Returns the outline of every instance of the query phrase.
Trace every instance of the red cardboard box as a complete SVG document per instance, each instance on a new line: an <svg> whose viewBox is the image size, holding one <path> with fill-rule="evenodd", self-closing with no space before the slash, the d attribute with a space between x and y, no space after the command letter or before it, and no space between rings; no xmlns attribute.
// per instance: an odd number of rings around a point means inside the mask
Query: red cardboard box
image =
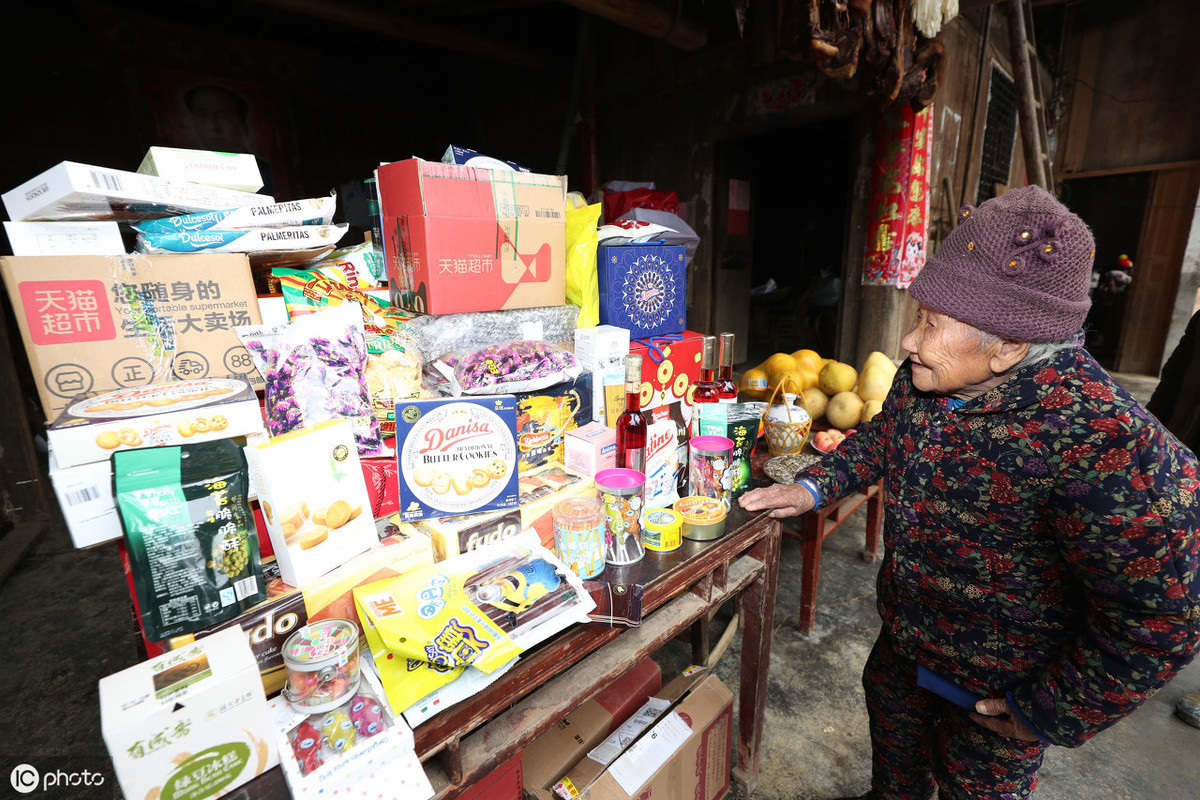
<svg viewBox="0 0 1200 800"><path fill-rule="evenodd" d="M699 379L703 334L692 331L685 331L680 334L672 334L631 341L629 353L642 355L642 409L646 410L676 402L691 406L692 386Z"/></svg>
<svg viewBox="0 0 1200 800"><path fill-rule="evenodd" d="M566 185L564 177L494 170L412 159L382 165L376 170L387 272L394 305L416 312L434 314L563 305L565 301L566 253L565 217Z"/></svg>
<svg viewBox="0 0 1200 800"><path fill-rule="evenodd" d="M521 800L523 795L522 760L522 752L519 751L486 776L467 788L458 796L460 800Z"/></svg>

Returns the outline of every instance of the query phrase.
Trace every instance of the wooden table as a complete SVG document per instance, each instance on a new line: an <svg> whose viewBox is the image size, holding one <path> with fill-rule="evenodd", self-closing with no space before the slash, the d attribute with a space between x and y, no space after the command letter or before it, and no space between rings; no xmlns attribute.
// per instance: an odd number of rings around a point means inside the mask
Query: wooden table
<svg viewBox="0 0 1200 800"><path fill-rule="evenodd" d="M801 600L799 618L799 631L810 635L814 627L822 543L830 535L856 510L865 503L867 515L864 547L861 558L871 563L876 559L884 513L884 500L882 480L864 487L835 503L806 513L799 518L800 530L796 531L785 528L784 535L801 540L802 548Z"/></svg>
<svg viewBox="0 0 1200 800"><path fill-rule="evenodd" d="M623 567L608 567L599 578L614 583L641 583L644 587L642 625L636 628L576 625L522 655L514 667L475 696L445 710L414 729L416 750L440 800L456 797L641 660L683 632L692 631L693 662L703 665L709 654L707 615L733 597L739 600L739 624L742 634L738 694L738 718L733 779L749 794L755 787L758 775L779 564L781 533L780 522L762 514L749 514L736 507L730 512L724 537L708 542L685 541L678 550L668 553L648 552L641 562ZM268 797L269 787L281 784L278 767L247 785L250 797Z"/></svg>

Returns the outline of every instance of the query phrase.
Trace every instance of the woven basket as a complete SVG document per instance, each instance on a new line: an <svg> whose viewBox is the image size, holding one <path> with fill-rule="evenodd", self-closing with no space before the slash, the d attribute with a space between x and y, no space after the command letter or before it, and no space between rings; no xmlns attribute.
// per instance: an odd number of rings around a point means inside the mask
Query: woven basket
<svg viewBox="0 0 1200 800"><path fill-rule="evenodd" d="M785 380L776 385L764 410L762 420L769 451L774 456L799 454L803 449L811 433L812 417L804 403L802 393L797 392L796 397L808 417L802 421L792 421L791 405L784 403L788 417L788 422L778 422L771 420L767 416L776 395L787 381Z"/></svg>

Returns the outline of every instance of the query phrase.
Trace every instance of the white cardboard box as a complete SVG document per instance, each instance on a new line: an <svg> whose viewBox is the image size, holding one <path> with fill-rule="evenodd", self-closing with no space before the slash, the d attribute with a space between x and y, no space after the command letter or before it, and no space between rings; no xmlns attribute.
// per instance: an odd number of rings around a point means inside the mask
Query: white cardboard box
<svg viewBox="0 0 1200 800"><path fill-rule="evenodd" d="M175 182L154 176L64 161L2 195L2 200L11 219L17 221L60 220L120 220L145 219L274 202L269 196L183 182Z"/></svg>
<svg viewBox="0 0 1200 800"><path fill-rule="evenodd" d="M24 222L4 221L10 246L14 256L112 255L125 255L126 249L118 225L115 221L51 222Z"/></svg>
<svg viewBox="0 0 1200 800"><path fill-rule="evenodd" d="M261 506L281 576L286 584L301 588L367 550L380 546L350 420L337 419L274 437L263 443L244 448L252 481ZM352 516L346 519L344 512L348 510Z"/></svg>
<svg viewBox="0 0 1200 800"><path fill-rule="evenodd" d="M611 325L598 325L593 327L577 329L575 333L575 355L578 362L584 369L593 373L592 391L593 395L592 412L593 421L604 423L606 418L605 409L605 385L615 380L624 383L624 358L630 351L630 334L628 330ZM619 378L609 378L619 374Z"/></svg>
<svg viewBox="0 0 1200 800"><path fill-rule="evenodd" d="M61 467L65 468L107 459L117 450L188 443L235 437L266 438L266 431L258 398L248 382L234 378L199 378L125 389L82 397L71 403L47 429L47 439Z"/></svg>
<svg viewBox="0 0 1200 800"><path fill-rule="evenodd" d="M305 714L292 708L281 695L268 701L275 725L281 766L293 797L302 798L325 796L373 798L388 797L423 800L433 795L433 789L415 752L413 733L402 717L392 715L384 699L384 694L369 664L371 657L367 651L359 654L361 683L352 699L362 698L379 703L384 729L366 738L357 724L354 743L349 749L338 752L318 743L323 763L307 774L303 774L290 734L306 721L319 731L324 714Z"/></svg>
<svg viewBox="0 0 1200 800"><path fill-rule="evenodd" d="M255 658L243 631L234 627L100 679L99 694L102 733L124 796L129 798L158 797L163 800L220 797L280 763L275 733Z"/></svg>
<svg viewBox="0 0 1200 800"><path fill-rule="evenodd" d="M156 176L178 182L189 182L245 192L256 192L263 187L263 179L254 155L202 150L151 146L137 169L138 173Z"/></svg>
<svg viewBox="0 0 1200 800"><path fill-rule="evenodd" d="M113 496L111 458L65 468L59 467L52 449L49 455L49 477L73 542L77 548L88 547L122 538L123 533Z"/></svg>

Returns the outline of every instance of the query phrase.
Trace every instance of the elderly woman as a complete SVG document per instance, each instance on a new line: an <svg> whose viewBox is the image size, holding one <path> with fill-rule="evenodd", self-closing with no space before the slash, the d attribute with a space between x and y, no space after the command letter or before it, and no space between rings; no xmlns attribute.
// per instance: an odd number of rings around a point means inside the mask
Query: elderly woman
<svg viewBox="0 0 1200 800"><path fill-rule="evenodd" d="M1116 383L1081 346L1094 246L1088 227L1044 190L1031 186L961 211L959 224L909 288L920 307L902 345L910 354L898 372L882 411L793 484L772 486L743 494L741 506L781 517L803 513L883 478L886 495L885 555L877 581L877 603L883 624L863 672L873 749L872 789L864 798L956 798L1024 798L1033 791L1044 750L1049 745L1077 746L1128 714L1193 658L1200 642L1200 511L1196 457Z"/></svg>

